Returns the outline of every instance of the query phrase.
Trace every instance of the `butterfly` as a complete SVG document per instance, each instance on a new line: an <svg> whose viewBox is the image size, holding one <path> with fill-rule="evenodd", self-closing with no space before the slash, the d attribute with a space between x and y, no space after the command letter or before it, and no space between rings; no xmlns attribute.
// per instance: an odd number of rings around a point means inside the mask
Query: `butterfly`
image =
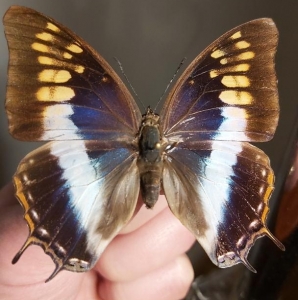
<svg viewBox="0 0 298 300"><path fill-rule="evenodd" d="M255 271L247 260L247 256L256 239L266 235L280 248L285 248L266 227L269 199L273 190L274 176L269 160L265 153L248 142L266 142L273 137L279 118L278 95L274 61L278 38L277 28L271 19L257 19L241 25L225 33L194 59L177 81L169 94L159 116L150 108L142 115L129 91L115 72L104 59L83 40L58 22L30 8L11 6L4 16L5 33L10 53L6 102L10 133L17 139L28 141L51 141L25 156L20 163L13 179L17 197L24 209L24 216L29 228L29 236L13 260L15 264L27 247L32 244L40 245L57 266L48 281L62 270L83 272L92 268L106 247L131 218L135 210L139 193L148 209L154 207L162 188L172 212L195 236L214 264L223 268L240 263Z"/></svg>

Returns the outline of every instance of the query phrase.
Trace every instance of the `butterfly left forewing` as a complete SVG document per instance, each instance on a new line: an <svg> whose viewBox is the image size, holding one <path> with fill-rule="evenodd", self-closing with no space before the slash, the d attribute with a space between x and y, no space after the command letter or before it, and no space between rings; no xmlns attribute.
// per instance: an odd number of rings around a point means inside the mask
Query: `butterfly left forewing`
<svg viewBox="0 0 298 300"><path fill-rule="evenodd" d="M134 100L121 80L104 59L83 40L68 29L54 20L29 8L13 6L6 13L3 20L10 53L6 102L6 110L8 115L10 132L14 137L24 140L65 140L88 139L114 140L128 138L133 138L141 120L141 114Z"/></svg>
<svg viewBox="0 0 298 300"><path fill-rule="evenodd" d="M165 103L161 116L161 125L164 139L168 145L165 152L163 178L163 188L170 207L175 216L194 234L213 262L220 267L226 267L242 262L253 271L247 260L248 253L257 238L267 234L282 250L282 244L274 238L265 225L269 209L268 202L273 189L274 175L269 163L269 159L263 151L251 145L246 141L266 141L271 139L276 129L279 113L278 96L274 66L274 57L277 44L278 33L272 19L258 19L239 26L226 33L204 50L189 66L177 82Z"/></svg>

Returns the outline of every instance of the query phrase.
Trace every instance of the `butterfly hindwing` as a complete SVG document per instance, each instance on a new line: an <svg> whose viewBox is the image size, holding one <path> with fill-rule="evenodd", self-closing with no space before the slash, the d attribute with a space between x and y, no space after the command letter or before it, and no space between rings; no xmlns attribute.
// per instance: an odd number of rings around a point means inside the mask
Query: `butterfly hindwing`
<svg viewBox="0 0 298 300"><path fill-rule="evenodd" d="M110 146L96 141L73 141L71 142L51 142L43 146L26 156L20 164L14 178L17 196L20 200L25 210L25 218L28 224L30 234L25 244L16 257L15 262L30 244L37 244L42 246L46 253L52 257L56 265L56 269L52 277L62 269L66 269L79 272L89 270L95 263L100 255L111 240L130 219L135 209L139 191L139 176L136 164L136 153L125 145Z"/></svg>
<svg viewBox="0 0 298 300"><path fill-rule="evenodd" d="M165 137L174 140L213 140L266 141L272 138L276 128L279 114L277 84L273 61L277 45L278 33L274 23L271 19L258 19L244 24L233 29L223 35L203 51L188 67L175 85L166 102L161 114L163 130Z"/></svg>
<svg viewBox="0 0 298 300"><path fill-rule="evenodd" d="M8 43L10 55L6 105L10 131L14 137L24 140L63 140L92 139L113 140L132 136L137 131L141 117L138 107L124 84L104 59L95 52L87 43L56 21L28 8L13 6L7 12L4 17L5 33Z"/></svg>
<svg viewBox="0 0 298 300"><path fill-rule="evenodd" d="M282 246L267 229L265 223L269 209L268 202L273 189L274 179L273 172L270 166L268 157L259 149L247 143L218 141L205 141L186 146L177 147L168 153L165 163L163 178L164 191L170 207L175 216L195 235L213 262L220 267L227 267L241 262L249 266L246 259L249 251L255 240L264 235L270 236L277 245Z"/></svg>

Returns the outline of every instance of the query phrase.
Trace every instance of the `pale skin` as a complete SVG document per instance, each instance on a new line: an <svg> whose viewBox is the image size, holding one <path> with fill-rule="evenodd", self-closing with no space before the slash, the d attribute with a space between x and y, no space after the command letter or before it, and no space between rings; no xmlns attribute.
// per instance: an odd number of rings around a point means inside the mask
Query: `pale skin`
<svg viewBox="0 0 298 300"><path fill-rule="evenodd" d="M148 210L143 206L132 220L111 243L101 257L94 269L86 273L76 273L65 271L60 272L53 280L45 284L44 282L53 271L54 265L50 257L44 254L40 246L30 246L25 252L17 264L12 265L11 261L26 239L28 234L28 228L22 216L23 210L14 196L12 184L8 184L0 192L0 263L1 267L0 278L0 299L10 300L14 299L37 300L45 299L90 300L153 300L179 300L185 296L193 279L193 270L190 262L185 253L194 242L194 238L172 214L168 208L164 196L161 196L153 210Z"/></svg>

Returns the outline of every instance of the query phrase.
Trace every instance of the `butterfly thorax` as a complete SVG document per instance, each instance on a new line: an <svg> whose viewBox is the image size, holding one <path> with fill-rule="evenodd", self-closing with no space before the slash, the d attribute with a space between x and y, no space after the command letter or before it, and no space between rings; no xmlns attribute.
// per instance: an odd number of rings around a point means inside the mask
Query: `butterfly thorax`
<svg viewBox="0 0 298 300"><path fill-rule="evenodd" d="M163 166L162 155L163 149L159 127L159 116L153 112L149 107L146 113L147 114L143 115L142 122L139 133L139 151L138 166L140 174L140 188L142 197L145 204L148 208L152 208L155 204L157 200L160 193L160 186L162 170Z"/></svg>

